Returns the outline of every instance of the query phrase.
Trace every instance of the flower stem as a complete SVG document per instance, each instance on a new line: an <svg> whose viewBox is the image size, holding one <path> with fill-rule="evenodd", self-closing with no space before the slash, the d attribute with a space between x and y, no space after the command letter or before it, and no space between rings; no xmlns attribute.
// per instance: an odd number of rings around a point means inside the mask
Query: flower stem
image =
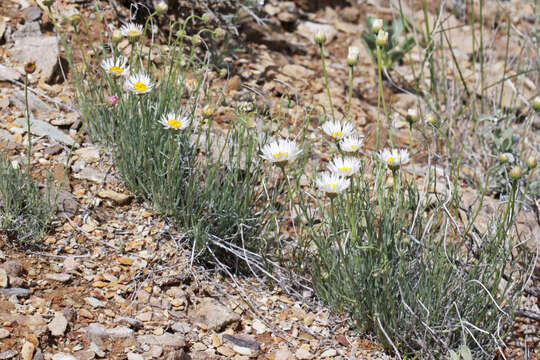
<svg viewBox="0 0 540 360"><path fill-rule="evenodd" d="M31 134L31 130L30 113L28 97L28 73L25 73L25 105L26 109L27 131L28 142L27 155L27 175L28 179L30 177L31 155L32 151Z"/></svg>
<svg viewBox="0 0 540 360"><path fill-rule="evenodd" d="M324 45L320 44L320 53L322 65L323 73L325 84L326 89L332 116L332 120L335 120L335 115L331 96L328 79L326 68L324 52L323 46Z"/></svg>

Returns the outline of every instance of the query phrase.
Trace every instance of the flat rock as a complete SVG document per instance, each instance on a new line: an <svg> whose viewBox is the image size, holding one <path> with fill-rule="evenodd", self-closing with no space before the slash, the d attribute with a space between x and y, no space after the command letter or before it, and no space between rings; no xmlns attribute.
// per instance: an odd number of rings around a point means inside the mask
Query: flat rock
<svg viewBox="0 0 540 360"><path fill-rule="evenodd" d="M104 181L106 176L106 174L95 169L90 167L86 167L82 169L77 173L73 174L73 175L76 179L92 181L93 182L100 183Z"/></svg>
<svg viewBox="0 0 540 360"><path fill-rule="evenodd" d="M337 356L337 351L334 349L328 349L324 351L320 356L323 358L333 357Z"/></svg>
<svg viewBox="0 0 540 360"><path fill-rule="evenodd" d="M21 78L21 74L15 70L4 65L0 65L0 81L16 81L20 79Z"/></svg>
<svg viewBox="0 0 540 360"><path fill-rule="evenodd" d="M25 269L23 265L20 261L16 260L10 260L0 265L0 268L4 269L9 276L19 277L23 275L25 273Z"/></svg>
<svg viewBox="0 0 540 360"><path fill-rule="evenodd" d="M35 349L35 345L32 343L28 341L26 341L23 345L21 351L21 359L24 360L32 360L34 353Z"/></svg>
<svg viewBox="0 0 540 360"><path fill-rule="evenodd" d="M0 268L0 288L7 288L9 283L8 276L6 272L3 268Z"/></svg>
<svg viewBox="0 0 540 360"><path fill-rule="evenodd" d="M11 144L15 143L15 137L8 131L4 129L0 129L0 143L3 143L8 145Z"/></svg>
<svg viewBox="0 0 540 360"><path fill-rule="evenodd" d="M314 358L313 353L312 355L309 351L302 348L299 348L295 353L296 358L300 360L309 360Z"/></svg>
<svg viewBox="0 0 540 360"><path fill-rule="evenodd" d="M176 332L179 332L184 334L189 332L191 329L188 323L184 322L176 322L172 324L171 329Z"/></svg>
<svg viewBox="0 0 540 360"><path fill-rule="evenodd" d="M42 35L39 22L28 22L21 27L12 34L11 37L14 41L24 39L28 37L38 37Z"/></svg>
<svg viewBox="0 0 540 360"><path fill-rule="evenodd" d="M46 82L50 82L54 81L54 76L58 66L59 50L58 41L56 36L39 36L31 35L24 37L15 39L15 44L11 50L11 54L16 61L22 64L25 64L30 61L34 61L36 64L37 70L41 72L42 76Z"/></svg>
<svg viewBox="0 0 540 360"><path fill-rule="evenodd" d="M50 331L53 336L61 336L65 333L68 323L67 319L65 317L61 312L57 312L54 317L52 321L48 324L48 327Z"/></svg>
<svg viewBox="0 0 540 360"><path fill-rule="evenodd" d="M218 331L232 323L240 320L240 316L237 314L231 311L225 306L213 298L206 297L202 299L200 303L190 315L194 323L204 329Z"/></svg>
<svg viewBox="0 0 540 360"><path fill-rule="evenodd" d="M63 353L56 353L52 358L52 360L80 360L78 359L72 355Z"/></svg>
<svg viewBox="0 0 540 360"><path fill-rule="evenodd" d="M0 328L0 340L6 338L10 336L10 331L9 331L6 329Z"/></svg>
<svg viewBox="0 0 540 360"><path fill-rule="evenodd" d="M5 360L13 358L17 355L18 355L18 352L15 350L11 349L0 353L0 360Z"/></svg>
<svg viewBox="0 0 540 360"><path fill-rule="evenodd" d="M76 150L75 153L77 155L81 158L87 163L93 163L99 161L100 157L99 149L95 147L84 147L86 148L81 148Z"/></svg>
<svg viewBox="0 0 540 360"><path fill-rule="evenodd" d="M29 22L35 21L41 18L42 14L41 8L37 6L31 6L23 10L23 16L26 21Z"/></svg>
<svg viewBox="0 0 540 360"><path fill-rule="evenodd" d="M46 279L56 281L63 283L69 282L71 279L71 275L64 273L47 273L45 276Z"/></svg>
<svg viewBox="0 0 540 360"><path fill-rule="evenodd" d="M186 342L183 336L176 334L172 334L166 333L160 336L152 335L142 335L137 337L137 342L142 344L155 345L166 346L170 346L176 348L180 348L185 346Z"/></svg>
<svg viewBox="0 0 540 360"><path fill-rule="evenodd" d="M130 360L144 360L144 357L141 355L136 353L130 352L128 353L127 354L127 359Z"/></svg>
<svg viewBox="0 0 540 360"><path fill-rule="evenodd" d="M112 190L105 189L101 189L98 193L97 195L100 197L105 199L109 199L113 201L117 204L120 205L124 205L129 204L133 196L125 194L116 192Z"/></svg>
<svg viewBox="0 0 540 360"><path fill-rule="evenodd" d="M88 304L94 308L103 307L105 307L106 304L102 301L93 297L87 297L85 299ZM96 324L102 326L104 325L98 324ZM93 325L97 325L95 324L90 324Z"/></svg>
<svg viewBox="0 0 540 360"><path fill-rule="evenodd" d="M47 104L34 94L28 91L28 99L29 107L32 112L39 112L43 114L47 115L55 111L53 107ZM9 99L10 103L11 103L20 109L24 111L26 109L25 100L25 95L23 90L14 90Z"/></svg>
<svg viewBox="0 0 540 360"><path fill-rule="evenodd" d="M130 338L134 336L134 331L129 328L124 326L120 326L110 329L106 328L104 325L97 323L91 323L87 327L82 329L88 336L91 341L99 342L101 338L115 338L119 339L126 338Z"/></svg>
<svg viewBox="0 0 540 360"><path fill-rule="evenodd" d="M324 33L326 36L326 43L330 43L337 35L337 31L335 27L327 24L323 24L307 21L300 24L297 29L297 32L301 35L314 42L314 38L317 33L320 32Z"/></svg>
<svg viewBox="0 0 540 360"><path fill-rule="evenodd" d="M30 123L31 129L31 133L40 136L47 136L53 140L70 146L74 144L75 140L65 133L54 126L44 121L32 118L31 119ZM15 123L21 125L26 130L26 118L20 118L15 121Z"/></svg>
<svg viewBox="0 0 540 360"><path fill-rule="evenodd" d="M4 295L4 296L8 298L12 296L27 296L30 294L30 290L22 288L10 288L8 289L0 289L0 293Z"/></svg>

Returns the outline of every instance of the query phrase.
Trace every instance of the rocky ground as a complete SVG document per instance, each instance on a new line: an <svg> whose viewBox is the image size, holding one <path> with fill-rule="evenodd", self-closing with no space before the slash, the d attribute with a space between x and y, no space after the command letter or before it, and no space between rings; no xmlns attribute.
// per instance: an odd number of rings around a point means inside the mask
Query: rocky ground
<svg viewBox="0 0 540 360"><path fill-rule="evenodd" d="M33 175L42 181L51 173L56 183L61 185L59 209L54 229L39 252L13 248L4 239L0 240L0 359L201 359L390 359L375 342L351 330L347 315L335 315L318 302L309 287L287 292L263 279L241 277L202 267L192 260L189 244L163 219L153 214L150 205L138 201L122 186L108 151L90 143L80 131L81 121L59 66L62 49L40 0L5 0L0 3L0 149L9 156L15 166L25 163L24 64L29 60L37 60L38 72L30 78L30 107L33 112L32 130L34 134ZM228 95L239 100L250 99L250 92L242 84L259 88L266 97L257 105L270 108L276 106L283 95L292 96L299 104L327 103L320 72L317 48L312 43L313 34L323 27L328 39L330 85L338 111L345 112L347 71L343 61L349 45L358 46L361 51L359 70L354 79L353 122L367 134L373 134L377 100L375 68L358 35L364 27L363 15L367 13L390 19L388 7L376 1L349 6L313 8L310 1L269 2L263 7L264 26L254 16L246 16L238 26L239 36L249 42L251 51L242 51L234 61L235 71L228 84ZM523 311L510 340L509 358L540 359L539 318L540 274L536 271L522 303ZM515 23L523 31L530 26L535 15L525 1L509 1L506 7L516 16ZM127 17L127 9L113 1L101 1L105 18L114 26ZM539 225L532 212L521 212L517 221L525 236L540 239ZM92 20L91 2L63 0L54 5L59 12L69 13L77 10ZM455 31L450 38L464 63L472 52L467 31ZM410 94L391 93L393 108L404 111L416 101ZM500 65L505 39L492 36L494 70ZM482 227L498 201L490 197L477 225ZM529 97L538 90L531 80L513 84ZM409 142L408 129L398 124L397 141L403 145ZM486 13L493 22L498 15L496 2L487 1ZM64 178L66 158L74 142L74 155ZM292 123L301 109L297 106L289 109ZM374 150L374 136L367 136L367 149ZM422 12L411 10L415 18L423 19ZM414 139L421 146L422 137L419 132ZM504 101L514 100L509 90ZM470 177L483 169L470 169ZM458 23L463 20L453 15L451 21ZM315 134L319 124L309 125ZM537 130L533 135L539 143L540 135ZM323 152L313 154L324 160ZM404 65L398 72L407 73Z"/></svg>

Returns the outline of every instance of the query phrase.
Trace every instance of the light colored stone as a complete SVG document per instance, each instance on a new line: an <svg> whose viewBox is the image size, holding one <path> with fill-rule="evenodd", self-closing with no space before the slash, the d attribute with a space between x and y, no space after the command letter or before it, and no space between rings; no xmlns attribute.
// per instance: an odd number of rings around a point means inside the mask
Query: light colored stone
<svg viewBox="0 0 540 360"><path fill-rule="evenodd" d="M24 360L32 360L35 348L35 345L30 342L26 341L23 345L21 351L21 359Z"/></svg>
<svg viewBox="0 0 540 360"><path fill-rule="evenodd" d="M299 348L295 353L296 358L299 360L308 360L313 359L314 356L309 351L302 348Z"/></svg>
<svg viewBox="0 0 540 360"><path fill-rule="evenodd" d="M216 300L208 297L202 299L201 302L190 315L194 323L204 329L219 331L224 327L232 323L240 320L240 316L237 314L231 311L225 306Z"/></svg>
<svg viewBox="0 0 540 360"><path fill-rule="evenodd" d="M75 154L82 158L86 163L91 163L98 162L100 159L100 153L98 148L94 147L86 147L84 148L76 149Z"/></svg>
<svg viewBox="0 0 540 360"><path fill-rule="evenodd" d="M0 328L0 340L6 338L10 336L10 331L9 331L6 329Z"/></svg>
<svg viewBox="0 0 540 360"><path fill-rule="evenodd" d="M90 167L86 167L82 169L81 170L81 171L73 175L76 179L85 180L87 180L98 183L102 183L105 180L106 174L95 169Z"/></svg>
<svg viewBox="0 0 540 360"><path fill-rule="evenodd" d="M52 360L80 360L78 359L72 355L63 353L56 353L52 358Z"/></svg>
<svg viewBox="0 0 540 360"><path fill-rule="evenodd" d="M58 64L59 50L57 36L29 36L15 40L15 44L11 50L11 53L13 57L18 63L25 64L30 61L35 61L37 70L40 71L45 81L50 82L53 78Z"/></svg>
<svg viewBox="0 0 540 360"><path fill-rule="evenodd" d="M142 335L137 337L137 342L144 344L152 345L169 346L176 348L182 348L186 343L184 337L177 334L173 334L167 333L160 336L150 335Z"/></svg>
<svg viewBox="0 0 540 360"><path fill-rule="evenodd" d="M337 351L334 349L327 349L320 355L322 358L335 357L337 355Z"/></svg>
<svg viewBox="0 0 540 360"><path fill-rule="evenodd" d="M55 281L63 283L69 282L71 280L71 276L69 274L61 273L49 273L45 275L45 277L46 279Z"/></svg>
<svg viewBox="0 0 540 360"><path fill-rule="evenodd" d="M29 107L32 112L38 112L47 115L55 111L55 109L43 101L33 93L29 92L28 95L28 99ZM14 105L23 111L26 110L25 99L25 95L23 90L14 90L9 97L9 101ZM26 119L23 120L26 121Z"/></svg>
<svg viewBox="0 0 540 360"><path fill-rule="evenodd" d="M307 21L302 23L298 26L297 31L299 34L312 41L314 41L315 35L319 32L323 32L326 36L326 44L330 43L336 36L338 32L334 26L326 24L315 23L313 22Z"/></svg>
<svg viewBox="0 0 540 360"><path fill-rule="evenodd" d="M0 287L5 288L7 288L9 284L9 280L6 271L2 268L0 268Z"/></svg>
<svg viewBox="0 0 540 360"><path fill-rule="evenodd" d="M130 360L144 360L144 357L141 355L136 353L130 352L127 355L127 359Z"/></svg>
<svg viewBox="0 0 540 360"><path fill-rule="evenodd" d="M289 350L285 349L280 349L275 353L275 357L274 360L288 360L293 359L293 355Z"/></svg>
<svg viewBox="0 0 540 360"><path fill-rule="evenodd" d="M16 81L20 79L21 75L20 73L15 70L8 67L0 64L0 81Z"/></svg>
<svg viewBox="0 0 540 360"><path fill-rule="evenodd" d="M105 353L101 347L93 341L90 344L89 348L96 356L100 357L104 357L105 355Z"/></svg>
<svg viewBox="0 0 540 360"><path fill-rule="evenodd" d="M125 205L129 203L131 201L132 197L131 195L124 194L116 192L112 190L104 189L103 189L98 192L98 196L105 199L109 199L112 200L119 205Z"/></svg>
<svg viewBox="0 0 540 360"><path fill-rule="evenodd" d="M56 336L63 336L67 328L68 322L64 315L61 312L57 312L54 317L52 321L48 324L48 327L51 333L51 335Z"/></svg>
<svg viewBox="0 0 540 360"><path fill-rule="evenodd" d="M18 353L16 350L11 349L9 350L5 350L7 351L0 352L0 360L5 360L14 358Z"/></svg>
<svg viewBox="0 0 540 360"><path fill-rule="evenodd" d="M88 297L84 299L87 301L86 302L91 306L95 308L101 307L105 307L105 303L102 301L93 297Z"/></svg>
<svg viewBox="0 0 540 360"><path fill-rule="evenodd" d="M74 144L74 140L68 135L54 126L44 121L33 118L31 118L31 133L40 136L47 136L51 139L70 146ZM21 125L26 130L26 118L20 118L15 121L15 123Z"/></svg>

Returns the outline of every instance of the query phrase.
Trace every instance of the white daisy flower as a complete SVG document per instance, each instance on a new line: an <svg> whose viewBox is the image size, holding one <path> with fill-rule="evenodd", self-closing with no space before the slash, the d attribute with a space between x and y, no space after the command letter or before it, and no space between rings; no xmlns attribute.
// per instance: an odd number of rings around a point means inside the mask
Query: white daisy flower
<svg viewBox="0 0 540 360"><path fill-rule="evenodd" d="M348 50L347 63L349 66L353 66L357 64L359 56L359 48L355 46L349 46Z"/></svg>
<svg viewBox="0 0 540 360"><path fill-rule="evenodd" d="M354 128L351 123L345 122L342 124L338 121L333 121L327 120L322 126L322 130L328 135L332 137L337 140L340 140L345 137L351 136L354 132Z"/></svg>
<svg viewBox="0 0 540 360"><path fill-rule="evenodd" d="M336 173L341 176L348 177L354 174L359 171L361 163L359 159L352 157L339 157L333 159L331 163L329 164L328 168L332 173Z"/></svg>
<svg viewBox="0 0 540 360"><path fill-rule="evenodd" d="M354 136L349 136L342 139L341 139L340 143L340 147L342 151L349 153L353 153L358 151L362 145L363 143L363 136L358 137Z"/></svg>
<svg viewBox="0 0 540 360"><path fill-rule="evenodd" d="M406 164L410 161L409 152L405 149L391 149L393 150L383 149L379 155L382 161L386 163L391 170L396 170L402 165Z"/></svg>
<svg viewBox="0 0 540 360"><path fill-rule="evenodd" d="M141 73L131 75L126 81L126 86L128 90L136 94L143 94L148 92L152 90L154 86L153 82L147 74L143 72L139 72Z"/></svg>
<svg viewBox="0 0 540 360"><path fill-rule="evenodd" d="M129 23L122 25L123 26L119 29L125 37L127 37L131 39L135 39L139 38L142 34L143 33L143 29L142 25L133 23L134 22L129 22Z"/></svg>
<svg viewBox="0 0 540 360"><path fill-rule="evenodd" d="M117 58L112 58L104 59L101 64L101 67L109 74L116 77L128 75L129 71L129 66L127 66L127 60L121 56Z"/></svg>
<svg viewBox="0 0 540 360"><path fill-rule="evenodd" d="M182 116L175 112L169 112L161 117L159 123L163 125L166 129L175 130L182 130L186 129L189 125L191 121L189 117Z"/></svg>
<svg viewBox="0 0 540 360"><path fill-rule="evenodd" d="M302 150L298 148L297 144L293 140L280 139L279 140L275 140L265 146L261 149L263 158L279 166L283 166L289 161L293 160L300 154Z"/></svg>
<svg viewBox="0 0 540 360"><path fill-rule="evenodd" d="M324 192L330 197L334 197L348 188L350 184L350 180L345 178L340 175L336 173L324 172L316 179L316 184L319 189Z"/></svg>

